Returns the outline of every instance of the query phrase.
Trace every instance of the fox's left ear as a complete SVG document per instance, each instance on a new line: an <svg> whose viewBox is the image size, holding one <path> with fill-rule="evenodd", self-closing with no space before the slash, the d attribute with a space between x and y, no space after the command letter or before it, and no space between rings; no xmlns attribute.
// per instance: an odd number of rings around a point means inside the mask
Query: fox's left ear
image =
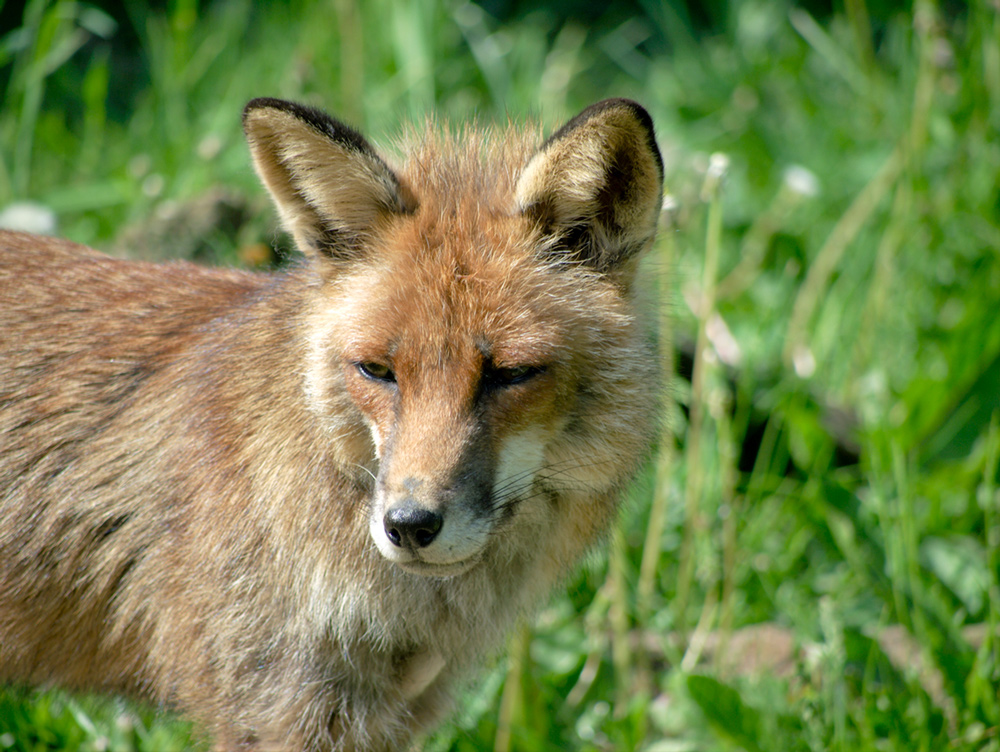
<svg viewBox="0 0 1000 752"><path fill-rule="evenodd" d="M609 99L588 107L549 138L527 164L518 181L516 195L517 209L540 224L551 253L563 253L605 272L616 271L643 250L653 237L662 200L663 164L655 139L652 121L646 110L635 102L625 99Z"/></svg>
<svg viewBox="0 0 1000 752"><path fill-rule="evenodd" d="M347 260L364 251L366 238L383 222L395 215L412 211L415 203L395 174L358 132L316 109L278 99L261 98L250 101L243 111L243 124L257 172L271 194L286 229L293 235L300 250L312 258Z"/></svg>

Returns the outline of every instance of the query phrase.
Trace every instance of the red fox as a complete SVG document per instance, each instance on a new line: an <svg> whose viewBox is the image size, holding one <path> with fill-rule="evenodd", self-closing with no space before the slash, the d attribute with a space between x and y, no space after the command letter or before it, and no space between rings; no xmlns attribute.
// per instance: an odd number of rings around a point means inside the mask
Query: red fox
<svg viewBox="0 0 1000 752"><path fill-rule="evenodd" d="M413 130L400 163L394 167L361 134L315 109L274 99L255 99L242 114L253 162L305 260L286 272L269 274L114 259L66 241L0 232L0 681L117 692L176 708L198 721L220 750L398 750L445 713L457 681L503 644L505 635L605 531L654 431L656 372L650 333L637 309L636 267L655 233L664 169L648 112L630 100L611 99L589 107L541 144L532 129Z"/></svg>

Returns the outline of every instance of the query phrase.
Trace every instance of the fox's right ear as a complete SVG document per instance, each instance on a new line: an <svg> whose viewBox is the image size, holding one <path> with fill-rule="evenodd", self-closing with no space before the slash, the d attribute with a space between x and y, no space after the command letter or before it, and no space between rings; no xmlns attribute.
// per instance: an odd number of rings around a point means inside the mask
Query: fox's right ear
<svg viewBox="0 0 1000 752"><path fill-rule="evenodd" d="M258 98L249 102L243 111L243 124L257 173L271 194L285 227L293 236L300 250L308 255L336 259L351 258L362 246L367 235L393 215L413 211L415 203L393 172L359 133L316 109L276 99Z"/></svg>

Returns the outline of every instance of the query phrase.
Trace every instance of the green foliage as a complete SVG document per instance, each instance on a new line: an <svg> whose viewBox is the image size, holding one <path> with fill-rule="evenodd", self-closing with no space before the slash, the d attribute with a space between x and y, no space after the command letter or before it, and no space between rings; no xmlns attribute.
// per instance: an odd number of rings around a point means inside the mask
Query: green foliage
<svg viewBox="0 0 1000 752"><path fill-rule="evenodd" d="M671 207L648 269L663 303L664 371L678 371L657 456L640 480L609 548L588 561L535 622L512 641L511 656L470 687L456 717L424 742L428 750L1000 750L1000 515L996 485L1000 468L1000 252L1000 13L986 0L942 8L925 0L872 21L862 0L821 21L791 3L756 0L710 6L716 33L700 34L683 20L682 4L642 2L646 15L590 26L542 7L502 23L470 2L295 0L282 5L175 0L162 9L131 2L120 18L77 2L31 0L19 28L0 33L0 206L30 198L55 212L63 235L99 245L154 234L149 218L179 211L184 223L223 186L237 219L199 225L206 257L231 264L275 230L248 163L239 123L240 108L252 96L274 95L324 106L383 140L407 120L437 113L458 120L538 113L551 125L605 95L635 96L653 113L666 159ZM0 695L0 749L168 749L186 744L184 728L110 703L7 691ZM776 643L739 651L743 627L771 623L791 640L784 661L769 660Z"/></svg>
<svg viewBox="0 0 1000 752"><path fill-rule="evenodd" d="M162 752L178 752L192 748L191 737L183 723L155 717L150 711L139 712L120 701L91 698L73 698L57 692L42 693L0 688L0 749L15 752L41 752L45 750L84 750L88 752L134 752L138 750Z"/></svg>
<svg viewBox="0 0 1000 752"><path fill-rule="evenodd" d="M692 675L687 678L687 689L692 698L702 711L709 722L721 735L749 752L762 752L762 726L759 713L751 707L745 704L738 691L709 676Z"/></svg>

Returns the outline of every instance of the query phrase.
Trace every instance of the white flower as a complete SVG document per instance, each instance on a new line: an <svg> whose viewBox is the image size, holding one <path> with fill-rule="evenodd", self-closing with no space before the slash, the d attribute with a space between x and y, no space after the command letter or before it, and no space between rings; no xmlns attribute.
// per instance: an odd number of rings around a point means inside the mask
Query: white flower
<svg viewBox="0 0 1000 752"><path fill-rule="evenodd" d="M55 213L48 207L38 203L29 201L11 203L0 212L0 228L46 235L54 235L57 225Z"/></svg>
<svg viewBox="0 0 1000 752"><path fill-rule="evenodd" d="M784 172L783 178L784 186L798 196L810 198L819 195L820 189L820 185L818 177L811 171L805 167L800 165L791 165Z"/></svg>
<svg viewBox="0 0 1000 752"><path fill-rule="evenodd" d="M810 349L804 345L799 345L795 347L792 358L794 370L800 378L807 379L815 374L817 364L814 356Z"/></svg>

